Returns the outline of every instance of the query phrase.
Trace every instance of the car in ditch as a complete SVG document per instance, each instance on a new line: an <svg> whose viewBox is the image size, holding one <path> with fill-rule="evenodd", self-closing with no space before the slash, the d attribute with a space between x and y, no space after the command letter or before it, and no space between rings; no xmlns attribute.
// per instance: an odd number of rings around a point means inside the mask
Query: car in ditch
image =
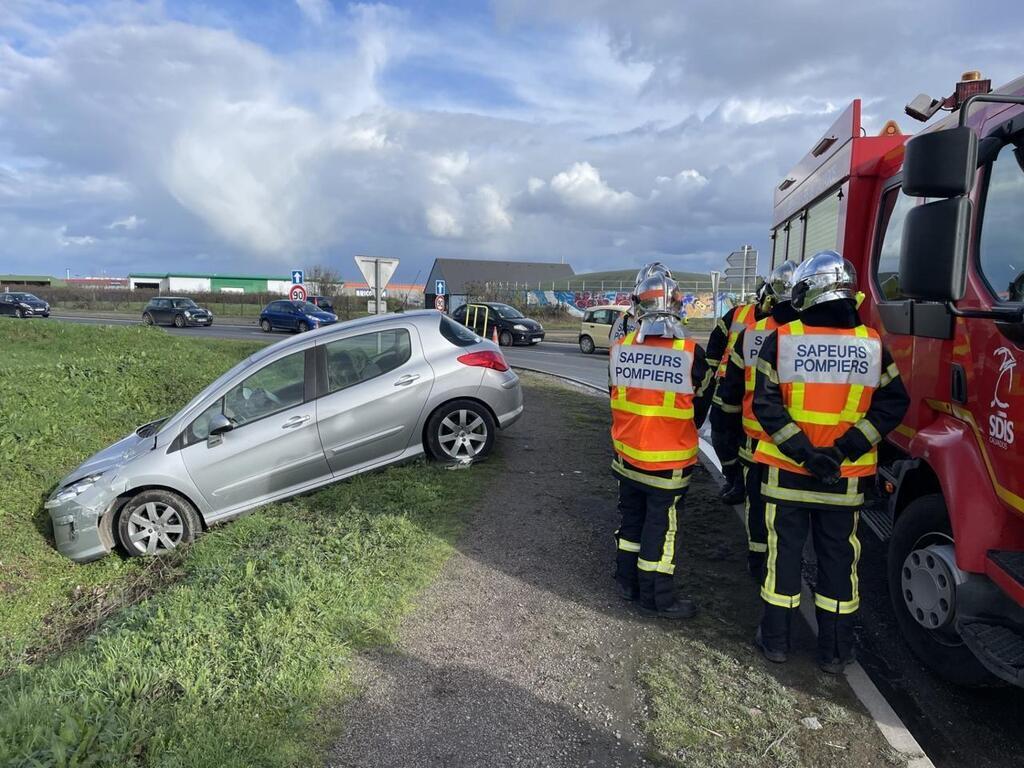
<svg viewBox="0 0 1024 768"><path fill-rule="evenodd" d="M213 325L213 313L209 310L198 305L193 299L185 297L154 297L147 304L143 310L142 319L145 325L172 325L177 328L194 327L192 326L207 327Z"/></svg>
<svg viewBox="0 0 1024 768"><path fill-rule="evenodd" d="M30 293L22 292L6 292L0 294L0 315L12 316L18 318L25 318L37 316L50 317L50 307L47 302Z"/></svg>
<svg viewBox="0 0 1024 768"><path fill-rule="evenodd" d="M46 502L59 552L80 563L100 558L116 548L130 556L161 555L193 540L200 531L258 507L427 453L433 459L462 464L487 457L499 430L516 422L524 411L520 382L496 346L438 312L423 310L354 320L285 339L250 356L216 379L175 415L148 424L86 460L61 480Z"/></svg>

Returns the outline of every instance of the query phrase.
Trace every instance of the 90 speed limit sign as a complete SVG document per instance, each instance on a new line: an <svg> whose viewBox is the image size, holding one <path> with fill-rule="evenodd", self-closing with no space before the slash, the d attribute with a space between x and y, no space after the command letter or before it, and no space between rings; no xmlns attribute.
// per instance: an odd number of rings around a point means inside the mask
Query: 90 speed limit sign
<svg viewBox="0 0 1024 768"><path fill-rule="evenodd" d="M307 298L307 291L303 285L294 285L290 288L289 295L290 299L294 301L305 301Z"/></svg>

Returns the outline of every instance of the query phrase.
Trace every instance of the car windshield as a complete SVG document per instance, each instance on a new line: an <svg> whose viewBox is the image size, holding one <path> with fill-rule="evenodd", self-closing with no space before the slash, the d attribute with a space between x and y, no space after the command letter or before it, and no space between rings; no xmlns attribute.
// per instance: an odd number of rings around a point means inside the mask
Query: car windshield
<svg viewBox="0 0 1024 768"><path fill-rule="evenodd" d="M196 303L191 299L174 299L173 302L173 307L181 309L192 308L197 308Z"/></svg>
<svg viewBox="0 0 1024 768"><path fill-rule="evenodd" d="M523 314L515 308L508 305L500 304L493 305L493 308L502 319L517 319L524 318Z"/></svg>
<svg viewBox="0 0 1024 768"><path fill-rule="evenodd" d="M296 308L305 313L316 312L322 311L319 307L307 301L308 302L293 302L293 304Z"/></svg>
<svg viewBox="0 0 1024 768"><path fill-rule="evenodd" d="M13 299L19 301L24 301L39 300L33 294L27 293L9 293L8 295Z"/></svg>

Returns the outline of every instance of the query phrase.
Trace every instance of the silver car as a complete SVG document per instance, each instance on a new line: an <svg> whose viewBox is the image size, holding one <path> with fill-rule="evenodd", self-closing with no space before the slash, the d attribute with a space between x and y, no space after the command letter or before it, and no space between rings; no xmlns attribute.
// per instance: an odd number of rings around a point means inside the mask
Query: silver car
<svg viewBox="0 0 1024 768"><path fill-rule="evenodd" d="M290 338L259 351L218 378L175 415L146 425L86 461L62 480L45 505L51 515L57 548L74 561L85 562L105 555L117 546L131 556L162 554L192 540L202 528L234 518L251 509L427 452L437 460L462 461L483 458L493 447L496 429L512 424L524 412L519 377L510 370L497 346L435 311L418 311L360 319Z"/></svg>

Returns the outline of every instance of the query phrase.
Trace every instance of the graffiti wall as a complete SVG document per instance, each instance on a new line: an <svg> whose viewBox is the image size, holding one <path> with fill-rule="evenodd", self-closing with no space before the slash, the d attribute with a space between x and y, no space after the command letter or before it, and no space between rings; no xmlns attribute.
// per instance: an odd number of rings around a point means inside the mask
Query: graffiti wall
<svg viewBox="0 0 1024 768"><path fill-rule="evenodd" d="M554 291L532 290L527 292L527 301L528 305L549 306L561 306L573 316L582 317L584 311L590 307L602 305L629 305L629 291ZM713 293L708 292L685 292L683 298L683 305L686 316L692 318L709 318L714 316L714 308ZM720 308L723 313L735 304L735 294L719 293Z"/></svg>

